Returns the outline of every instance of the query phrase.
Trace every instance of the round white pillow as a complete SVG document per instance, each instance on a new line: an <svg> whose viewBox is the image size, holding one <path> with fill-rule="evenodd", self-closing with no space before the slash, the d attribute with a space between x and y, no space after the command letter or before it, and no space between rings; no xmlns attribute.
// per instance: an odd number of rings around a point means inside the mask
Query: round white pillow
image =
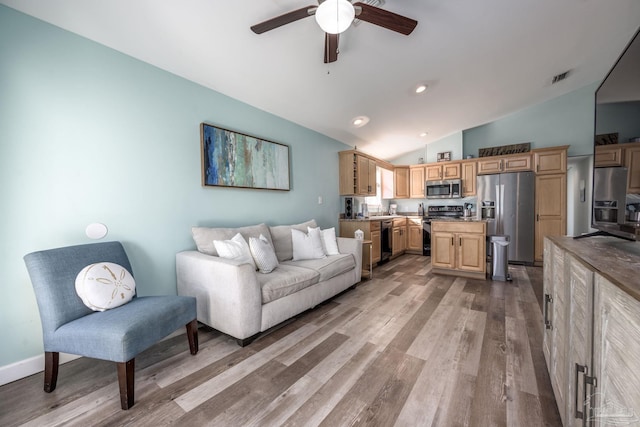
<svg viewBox="0 0 640 427"><path fill-rule="evenodd" d="M108 262L102 262L85 266L77 276L75 282L75 286L76 292L86 306L95 311L103 311L123 305L130 301L135 296L135 282L133 276L123 267L117 264Z"/></svg>

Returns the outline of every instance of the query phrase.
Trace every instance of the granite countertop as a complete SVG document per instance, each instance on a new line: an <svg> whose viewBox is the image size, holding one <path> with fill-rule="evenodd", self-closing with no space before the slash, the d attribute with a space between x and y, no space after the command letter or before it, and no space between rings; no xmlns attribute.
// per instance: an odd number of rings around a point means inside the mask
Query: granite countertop
<svg viewBox="0 0 640 427"><path fill-rule="evenodd" d="M595 236L579 239L563 236L550 237L550 240L576 257L591 265L596 271L640 302L640 242L632 242L612 237Z"/></svg>
<svg viewBox="0 0 640 427"><path fill-rule="evenodd" d="M466 217L468 218L462 217L458 218L440 217L431 217L431 222L439 221L452 222L487 222L487 220L483 219L479 219L475 217Z"/></svg>

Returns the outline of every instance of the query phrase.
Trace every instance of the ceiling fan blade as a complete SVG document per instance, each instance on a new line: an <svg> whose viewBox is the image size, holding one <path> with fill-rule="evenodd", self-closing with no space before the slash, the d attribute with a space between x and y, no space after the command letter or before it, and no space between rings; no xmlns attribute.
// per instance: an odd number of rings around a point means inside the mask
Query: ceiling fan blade
<svg viewBox="0 0 640 427"><path fill-rule="evenodd" d="M257 34L261 34L265 32L313 15L317 9L317 6L313 5L295 10L268 20L250 27L253 32Z"/></svg>
<svg viewBox="0 0 640 427"><path fill-rule="evenodd" d="M357 2L353 4L356 9L356 18L382 27L405 35L409 35L414 30L417 25L417 21L394 13L386 10L382 9L361 2Z"/></svg>
<svg viewBox="0 0 640 427"><path fill-rule="evenodd" d="M325 42L324 59L324 63L329 63L337 61L338 57L338 52L339 34L333 34L325 33Z"/></svg>

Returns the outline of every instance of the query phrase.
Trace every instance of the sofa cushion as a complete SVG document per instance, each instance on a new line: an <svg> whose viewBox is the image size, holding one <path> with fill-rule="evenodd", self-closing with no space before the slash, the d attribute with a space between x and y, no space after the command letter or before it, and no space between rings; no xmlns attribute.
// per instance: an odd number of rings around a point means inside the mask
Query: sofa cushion
<svg viewBox="0 0 640 427"><path fill-rule="evenodd" d="M320 274L312 269L297 267L298 266L280 264L277 269L268 274L258 274L257 278L262 290L262 300L263 304L279 299L315 284L319 281Z"/></svg>
<svg viewBox="0 0 640 427"><path fill-rule="evenodd" d="M308 228L308 234L302 231L294 229L291 230L292 235L293 261L311 259L323 258L326 256L323 249L320 228Z"/></svg>
<svg viewBox="0 0 640 427"><path fill-rule="evenodd" d="M237 228L220 228L198 227L192 227L192 236L199 252L210 255L219 256L214 244L214 240L229 240L239 232L248 243L250 237L258 238L262 234L272 243L269 227L263 223L261 224Z"/></svg>
<svg viewBox="0 0 640 427"><path fill-rule="evenodd" d="M334 226L332 228L321 230L321 236L324 253L327 255L337 255L340 253L338 248L336 236Z"/></svg>
<svg viewBox="0 0 640 427"><path fill-rule="evenodd" d="M214 240L214 246L220 257L227 259L235 259L241 262L249 263L255 270L256 266L249 245L241 234L237 233L231 240Z"/></svg>
<svg viewBox="0 0 640 427"><path fill-rule="evenodd" d="M262 233L259 238L251 237L249 245L251 253L260 272L264 274L270 273L279 265L273 247Z"/></svg>
<svg viewBox="0 0 640 427"><path fill-rule="evenodd" d="M309 227L314 228L318 227L314 219L300 224L292 225L273 226L269 227L274 248L279 262L293 259L293 249L291 229L296 229L306 233L308 228Z"/></svg>
<svg viewBox="0 0 640 427"><path fill-rule="evenodd" d="M338 255L331 255L321 259L315 259L295 261L287 261L280 266L286 265L291 266L301 267L316 271L319 273L319 281L325 281L356 267L356 263L352 254L340 254Z"/></svg>

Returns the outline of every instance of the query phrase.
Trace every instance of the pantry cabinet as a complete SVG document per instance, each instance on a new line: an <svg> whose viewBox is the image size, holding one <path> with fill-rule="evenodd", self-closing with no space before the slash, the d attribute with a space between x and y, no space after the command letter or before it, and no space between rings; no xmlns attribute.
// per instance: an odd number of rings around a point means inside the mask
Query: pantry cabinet
<svg viewBox="0 0 640 427"><path fill-rule="evenodd" d="M534 170L537 175L552 174L565 174L567 166L567 152L568 146L564 146L560 147L557 147L533 150Z"/></svg>
<svg viewBox="0 0 640 427"><path fill-rule="evenodd" d="M467 277L484 279L486 274L486 223L482 221L475 222L455 221L431 221L431 235L432 251L431 258L433 273L449 274Z"/></svg>
<svg viewBox="0 0 640 427"><path fill-rule="evenodd" d="M535 182L535 207L536 217L535 228L534 257L535 261L539 262L543 261L543 246L544 238L548 236L560 236L566 234L566 174L555 174L551 175L536 175Z"/></svg>

